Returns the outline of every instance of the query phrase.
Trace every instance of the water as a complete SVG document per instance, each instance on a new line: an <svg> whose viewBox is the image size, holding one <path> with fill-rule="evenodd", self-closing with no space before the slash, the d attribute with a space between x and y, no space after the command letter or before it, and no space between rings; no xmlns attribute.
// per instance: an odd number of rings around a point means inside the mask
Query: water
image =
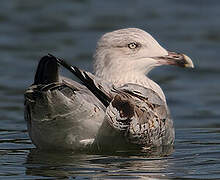
<svg viewBox="0 0 220 180"><path fill-rule="evenodd" d="M219 51L220 31L219 11L220 1L214 0L210 1L202 0L184 0L180 1L170 0L146 1L142 0L136 1L124 1L120 0L106 1L97 0L47 1L40 0L36 1L22 0L1 0L0 21L0 111L0 179L98 179L102 178L109 179L145 179L149 178L164 179L220 179L220 113L219 109L220 95L219 75L220 71ZM164 89L175 123L176 131L176 139L175 148L170 155L158 154L148 154L137 152L120 152L113 154L103 154L75 153L67 152L63 153L39 152L34 148L27 134L25 122L23 118L23 93L26 87L32 83L34 74L39 58L48 52L64 58L73 64L87 70L92 70L92 57L97 39L105 32L126 27L138 27L144 29L150 33L165 47L170 50L183 52L191 57L197 69L193 70L170 67L162 67L154 70L151 75Z"/></svg>

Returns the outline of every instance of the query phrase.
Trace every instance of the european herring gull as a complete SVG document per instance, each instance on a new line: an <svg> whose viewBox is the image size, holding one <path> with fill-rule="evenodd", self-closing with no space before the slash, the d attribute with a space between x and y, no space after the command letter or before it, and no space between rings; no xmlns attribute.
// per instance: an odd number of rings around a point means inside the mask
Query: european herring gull
<svg viewBox="0 0 220 180"><path fill-rule="evenodd" d="M104 34L98 42L94 59L94 75L69 65L63 60L50 55L44 56L39 63L35 76L34 83L25 91L25 118L27 122L29 134L33 142L38 148L47 149L70 149L75 150L87 147L91 147L101 149L107 148L116 149L122 146L135 146L148 148L148 147L164 145L172 145L175 138L173 124L167 105L165 96L159 85L147 77L148 72L157 66L164 65L174 65L182 67L194 67L190 58L183 54L166 51L150 34L140 29L132 28L118 30ZM60 76L58 70L58 64L62 65L76 75L82 83L78 83L70 79Z"/></svg>

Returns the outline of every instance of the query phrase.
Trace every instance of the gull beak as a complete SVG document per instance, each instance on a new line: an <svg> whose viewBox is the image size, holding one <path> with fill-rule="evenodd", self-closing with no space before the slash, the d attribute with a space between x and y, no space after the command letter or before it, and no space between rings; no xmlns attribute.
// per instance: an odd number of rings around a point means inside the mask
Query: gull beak
<svg viewBox="0 0 220 180"><path fill-rule="evenodd" d="M160 57L157 57L158 63L161 65L175 65L180 67L193 68L194 68L194 65L192 61L187 55L179 53L173 52L168 52L168 55Z"/></svg>

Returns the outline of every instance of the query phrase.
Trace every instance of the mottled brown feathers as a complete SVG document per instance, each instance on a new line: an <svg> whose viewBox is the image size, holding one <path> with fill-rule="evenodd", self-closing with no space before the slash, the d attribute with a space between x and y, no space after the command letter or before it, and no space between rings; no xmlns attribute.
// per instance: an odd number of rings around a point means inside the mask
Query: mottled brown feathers
<svg viewBox="0 0 220 180"><path fill-rule="evenodd" d="M129 119L133 116L134 116L134 106L136 106L132 103L131 98L129 101L129 98L124 96L124 97L121 95L116 95L113 101L112 102L112 106L117 109L120 114L121 119L122 118L126 118L125 117Z"/></svg>

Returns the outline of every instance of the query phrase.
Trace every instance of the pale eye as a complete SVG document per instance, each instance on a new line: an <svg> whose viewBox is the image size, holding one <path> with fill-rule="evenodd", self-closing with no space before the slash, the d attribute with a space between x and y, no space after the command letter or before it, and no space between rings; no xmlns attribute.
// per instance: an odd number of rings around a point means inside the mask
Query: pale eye
<svg viewBox="0 0 220 180"><path fill-rule="evenodd" d="M131 42L133 43L129 43L128 46L130 49L134 49L137 48L138 44L135 42Z"/></svg>

